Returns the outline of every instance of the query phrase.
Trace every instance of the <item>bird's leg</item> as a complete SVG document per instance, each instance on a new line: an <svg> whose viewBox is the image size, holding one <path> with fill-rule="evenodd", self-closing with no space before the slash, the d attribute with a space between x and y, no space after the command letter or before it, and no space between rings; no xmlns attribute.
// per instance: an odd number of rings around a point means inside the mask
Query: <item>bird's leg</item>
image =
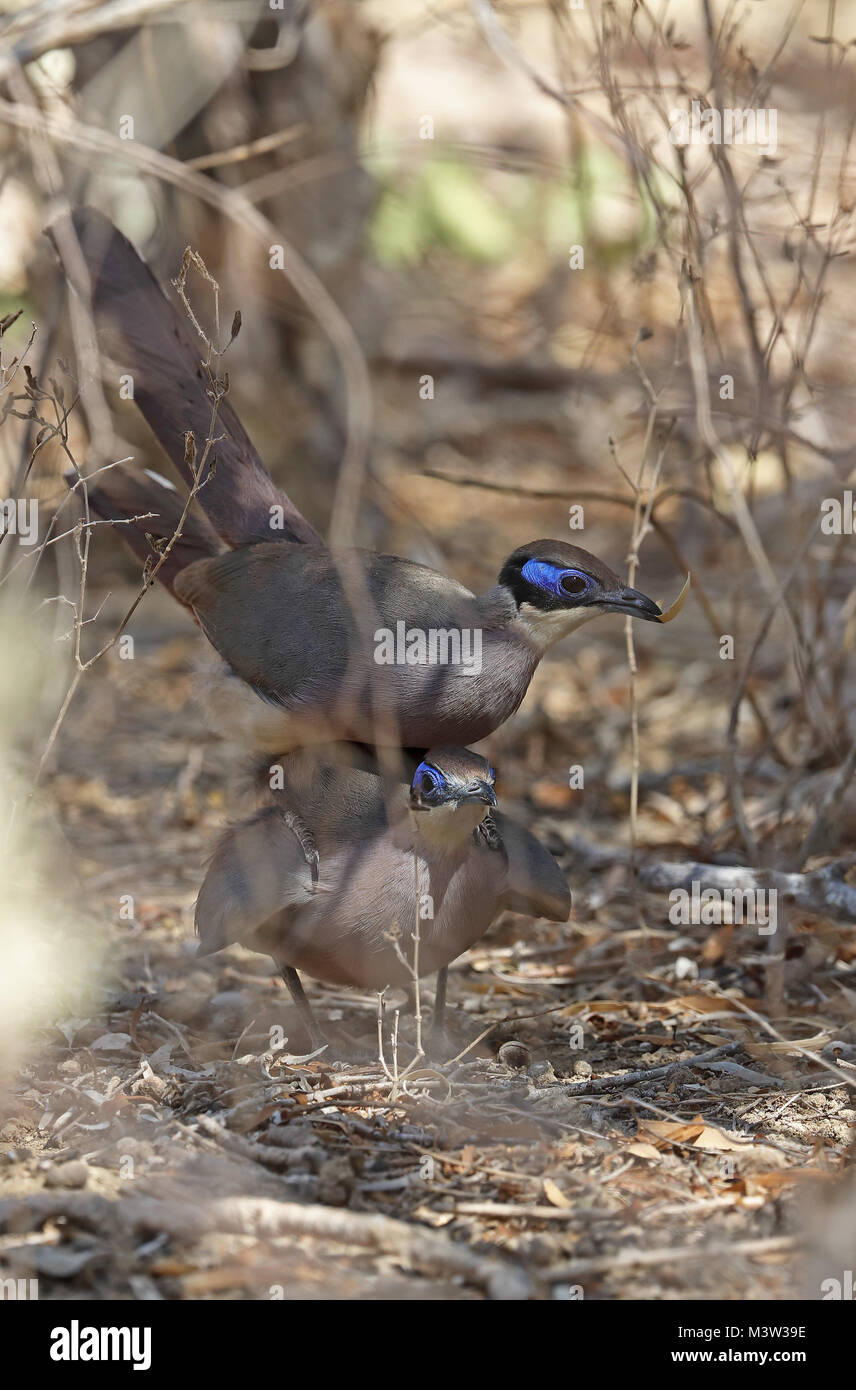
<svg viewBox="0 0 856 1390"><path fill-rule="evenodd" d="M448 966L438 970L435 997L435 1001L432 1019L432 1032L443 1031L445 1023L447 992Z"/></svg>
<svg viewBox="0 0 856 1390"><path fill-rule="evenodd" d="M318 884L320 859L313 833L300 814L277 804L277 809L282 820L296 838L311 872L313 892Z"/></svg>
<svg viewBox="0 0 856 1390"><path fill-rule="evenodd" d="M353 1037L342 1028L335 1028L331 1039L320 1026L303 988L297 970L276 961L303 1024L309 1035L311 1052L323 1047L330 1047L329 1057L337 1056L346 1061L365 1061L376 1057L373 1047L368 1049L363 1042Z"/></svg>
<svg viewBox="0 0 856 1390"><path fill-rule="evenodd" d="M328 1040L316 1019L299 977L297 970L292 967L283 965L276 961L300 1017L301 1021L308 1032L310 1040L310 1050L314 1051L321 1047L328 1045Z"/></svg>
<svg viewBox="0 0 856 1390"><path fill-rule="evenodd" d="M435 995L435 1000L430 1030L427 1042L427 1051L430 1056L436 1057L442 1054L447 1054L451 1043L445 1027L448 967L443 967L438 971Z"/></svg>

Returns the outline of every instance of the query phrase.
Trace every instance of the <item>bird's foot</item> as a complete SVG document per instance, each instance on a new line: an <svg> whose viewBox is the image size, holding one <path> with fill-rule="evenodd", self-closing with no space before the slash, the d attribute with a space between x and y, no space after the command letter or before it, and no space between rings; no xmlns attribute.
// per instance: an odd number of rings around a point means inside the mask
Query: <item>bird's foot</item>
<svg viewBox="0 0 856 1390"><path fill-rule="evenodd" d="M487 814L476 828L474 832L475 838L485 844L488 849L499 852L504 852L504 845L498 828L491 815Z"/></svg>
<svg viewBox="0 0 856 1390"><path fill-rule="evenodd" d="M302 817L297 812L278 807L279 813L283 821L296 838L310 870L313 892L319 883L320 859L314 835Z"/></svg>
<svg viewBox="0 0 856 1390"><path fill-rule="evenodd" d="M424 1045L426 1057L435 1062L444 1064L455 1058L465 1045L442 1023L430 1028Z"/></svg>
<svg viewBox="0 0 856 1390"><path fill-rule="evenodd" d="M340 1026L335 1029L331 1030L327 1057L331 1062L358 1063L377 1062L377 1046L362 1039L355 1037Z"/></svg>
<svg viewBox="0 0 856 1390"><path fill-rule="evenodd" d="M313 1011L311 1027L308 1019L302 1017L304 1036L308 1037L309 1051L315 1051L324 1047L323 1060L328 1063L345 1062L350 1063L364 1063L370 1061L377 1061L377 1049L372 1043L354 1036L339 1024L326 1023L322 1029Z"/></svg>

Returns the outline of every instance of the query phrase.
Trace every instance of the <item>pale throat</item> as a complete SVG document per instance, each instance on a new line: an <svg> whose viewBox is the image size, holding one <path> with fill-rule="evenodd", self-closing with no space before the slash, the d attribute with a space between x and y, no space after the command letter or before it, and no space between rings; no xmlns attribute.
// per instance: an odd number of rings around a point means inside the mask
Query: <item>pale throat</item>
<svg viewBox="0 0 856 1390"><path fill-rule="evenodd" d="M451 851L464 844L488 813L489 807L484 803L466 803L457 808L452 804L424 811L414 812L411 818L416 830L416 843L421 842L435 851Z"/></svg>
<svg viewBox="0 0 856 1390"><path fill-rule="evenodd" d="M529 640L543 651L587 623L603 615L601 610L593 606L545 611L525 602L519 608L516 621L524 630Z"/></svg>

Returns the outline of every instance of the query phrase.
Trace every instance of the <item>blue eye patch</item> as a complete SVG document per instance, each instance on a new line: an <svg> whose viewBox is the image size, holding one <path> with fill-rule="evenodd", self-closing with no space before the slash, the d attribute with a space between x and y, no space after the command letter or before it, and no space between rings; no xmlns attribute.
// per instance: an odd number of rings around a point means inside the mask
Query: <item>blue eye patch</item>
<svg viewBox="0 0 856 1390"><path fill-rule="evenodd" d="M438 770L423 761L417 768L412 781L412 788L426 798L436 796L443 792L447 785L446 780Z"/></svg>
<svg viewBox="0 0 856 1390"><path fill-rule="evenodd" d="M590 576L579 570L560 567L541 560L531 559L526 562L521 571L522 577L531 584L564 600L580 597L596 588L596 583Z"/></svg>

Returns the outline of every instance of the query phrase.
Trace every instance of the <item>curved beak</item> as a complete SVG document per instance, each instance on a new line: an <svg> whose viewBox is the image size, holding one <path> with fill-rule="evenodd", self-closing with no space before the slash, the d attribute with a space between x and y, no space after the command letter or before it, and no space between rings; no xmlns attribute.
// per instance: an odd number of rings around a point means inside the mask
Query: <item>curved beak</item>
<svg viewBox="0 0 856 1390"><path fill-rule="evenodd" d="M640 591L626 586L623 586L614 593L605 595L601 602L604 609L610 612L615 612L649 621L659 621L662 615L662 611L659 605Z"/></svg>
<svg viewBox="0 0 856 1390"><path fill-rule="evenodd" d="M487 781L477 780L470 784L457 798L458 804L469 803L483 803L491 807L497 807L497 798L493 788Z"/></svg>

